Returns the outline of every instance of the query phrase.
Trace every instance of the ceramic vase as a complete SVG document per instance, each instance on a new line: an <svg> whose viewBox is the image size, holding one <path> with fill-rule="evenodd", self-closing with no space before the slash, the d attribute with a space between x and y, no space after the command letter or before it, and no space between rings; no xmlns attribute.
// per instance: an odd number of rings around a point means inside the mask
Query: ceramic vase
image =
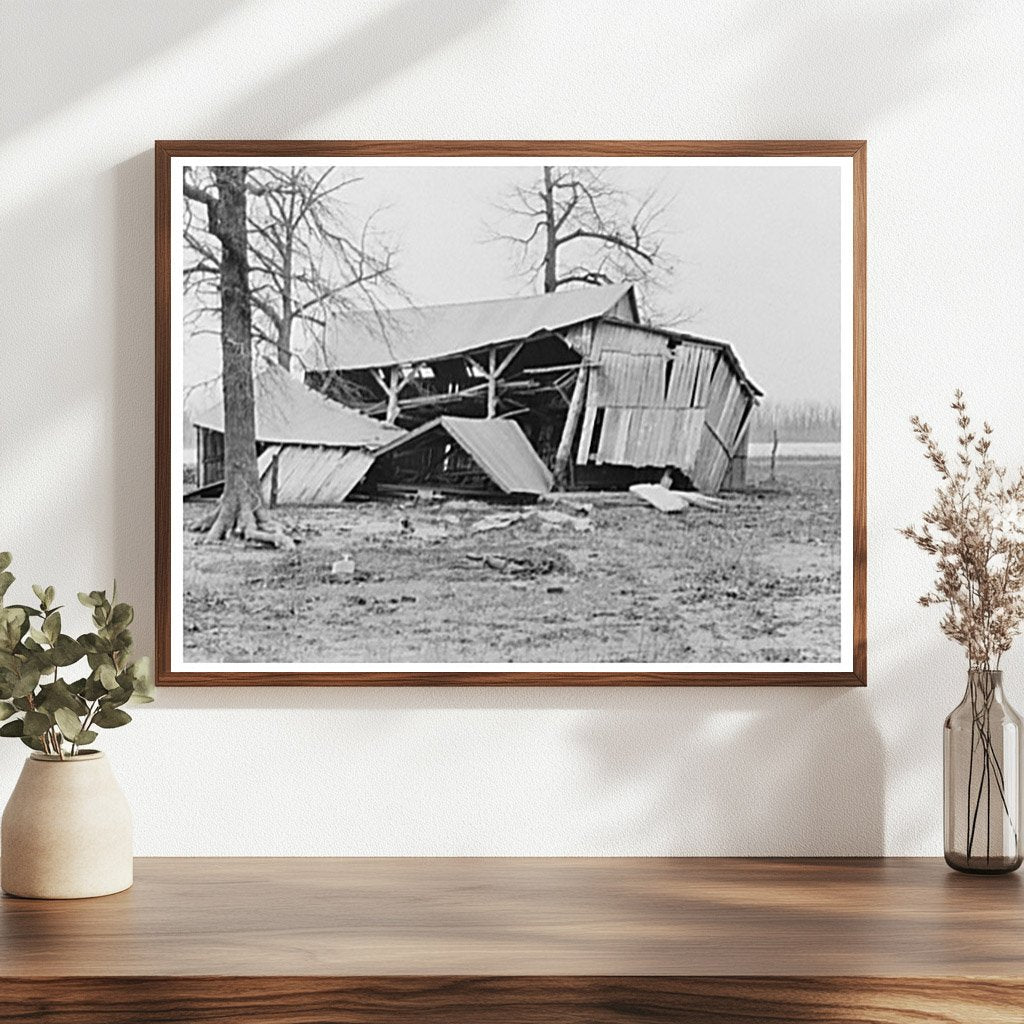
<svg viewBox="0 0 1024 1024"><path fill-rule="evenodd" d="M25 763L0 822L0 887L9 895L45 899L70 899L108 895L131 887L133 879L132 822L128 805L103 752L89 751L62 760L52 755L33 753Z"/></svg>

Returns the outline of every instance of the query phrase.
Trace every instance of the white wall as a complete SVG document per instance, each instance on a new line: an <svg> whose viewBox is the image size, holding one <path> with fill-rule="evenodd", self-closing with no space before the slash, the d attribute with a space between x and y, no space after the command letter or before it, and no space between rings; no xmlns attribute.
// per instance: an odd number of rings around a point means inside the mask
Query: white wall
<svg viewBox="0 0 1024 1024"><path fill-rule="evenodd" d="M894 531L926 503L933 483L908 434L907 417L916 410L937 421L957 383L996 425L999 449L1009 462L1024 459L1020 369L1024 244L1021 192L1024 16L1013 2L589 2L545 0L392 0L388 3L68 2L7 1L0 5L0 309L0 546L15 551L20 584L51 581L68 594L115 576L140 609L139 644L152 646L152 139L276 137L865 138L869 139L869 689L863 690L170 689L106 744L136 812L139 854L935 854L941 851L941 720L960 695L962 662L911 598L929 577L924 561ZM0 748L0 800L13 784L24 749L12 742ZM1024 709L1024 658L1010 658L1011 694Z"/></svg>

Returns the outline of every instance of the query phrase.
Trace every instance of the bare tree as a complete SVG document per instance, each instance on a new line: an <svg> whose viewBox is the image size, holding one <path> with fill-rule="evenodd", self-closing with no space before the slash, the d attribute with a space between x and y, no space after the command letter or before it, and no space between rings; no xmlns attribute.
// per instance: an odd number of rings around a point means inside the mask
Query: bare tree
<svg viewBox="0 0 1024 1024"><path fill-rule="evenodd" d="M675 270L675 260L665 249L664 215L669 201L655 190L636 195L614 183L602 167L572 166L563 167L545 166L539 178L528 186L516 185L498 209L517 224L517 230L492 232L514 247L522 274L549 293L572 285L601 285L622 282L640 282L657 287Z"/></svg>
<svg viewBox="0 0 1024 1024"><path fill-rule="evenodd" d="M225 438L224 465L225 475L223 495L215 511L203 525L209 539L221 539L234 531L248 538L262 536L271 523L262 504L257 467L253 375L253 357L248 245L246 167L212 167L210 188L200 188L187 180L184 185L185 196L205 207L209 231L220 247L217 258ZM282 531L275 528L273 539L285 543Z"/></svg>
<svg viewBox="0 0 1024 1024"><path fill-rule="evenodd" d="M220 335L225 436L225 478L223 495L215 513L198 525L213 540L235 533L285 546L290 543L263 507L257 465L253 377L256 360L267 359L289 370L299 355L295 349L299 329L308 343L318 340L331 315L353 306L352 295L377 309L377 290L386 289L401 295L393 276L394 249L373 229L373 215L354 227L338 194L361 179L334 173L335 168L277 167L248 168L192 167L184 174L184 287L191 300L186 317L191 336Z"/></svg>
<svg viewBox="0 0 1024 1024"><path fill-rule="evenodd" d="M297 345L320 337L330 316L358 304L376 307L379 291L402 296L394 277L395 249L375 227L376 211L359 223L348 213L343 192L362 181L358 176L340 174L337 168L265 167L249 169L246 185L250 201L247 213L253 334L261 354L289 370L298 356ZM219 308L219 259L204 209L186 204L184 234L187 259L184 270L185 287L196 299L190 311L193 334L202 334L202 319ZM185 181L202 189L210 174L207 168L187 168Z"/></svg>

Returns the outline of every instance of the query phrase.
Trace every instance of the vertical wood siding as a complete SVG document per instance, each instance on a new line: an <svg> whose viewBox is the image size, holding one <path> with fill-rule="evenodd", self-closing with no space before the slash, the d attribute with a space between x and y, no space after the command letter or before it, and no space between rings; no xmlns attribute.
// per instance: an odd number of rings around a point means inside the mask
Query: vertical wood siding
<svg viewBox="0 0 1024 1024"><path fill-rule="evenodd" d="M577 447L576 464L594 463L643 467L673 466L686 473L700 490L718 491L739 444L754 399L719 346L683 340L670 347L667 336L625 325L600 322L596 325L586 406Z"/></svg>
<svg viewBox="0 0 1024 1024"><path fill-rule="evenodd" d="M292 504L330 506L341 504L366 473L373 461L373 456L362 450L314 446L287 446L282 448L276 459L276 498L278 506ZM263 499L269 503L274 468L270 468L262 477Z"/></svg>

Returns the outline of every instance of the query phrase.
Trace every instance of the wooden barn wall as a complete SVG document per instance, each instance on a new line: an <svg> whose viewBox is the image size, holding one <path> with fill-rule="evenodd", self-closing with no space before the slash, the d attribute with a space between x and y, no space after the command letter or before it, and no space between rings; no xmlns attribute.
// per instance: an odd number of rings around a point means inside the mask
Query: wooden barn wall
<svg viewBox="0 0 1024 1024"><path fill-rule="evenodd" d="M594 332L594 321L590 321L575 325L560 333L569 347L581 355L586 356L590 354L592 349Z"/></svg>
<svg viewBox="0 0 1024 1024"><path fill-rule="evenodd" d="M688 475L701 490L718 491L729 465L731 453L737 448L753 400L719 347L681 341L672 352L664 336L619 324L601 323L596 328L586 406L577 451L577 464L609 464L639 467L672 465Z"/></svg>
<svg viewBox="0 0 1024 1024"><path fill-rule="evenodd" d="M720 490L741 490L746 486L749 451L750 429L750 420L748 415L747 423L743 429L741 437L727 471L720 486Z"/></svg>
<svg viewBox="0 0 1024 1024"><path fill-rule="evenodd" d="M732 373L720 372L715 375L710 384L702 439L690 477L700 490L715 492L719 490L728 470L733 454L737 451L753 400Z"/></svg>

